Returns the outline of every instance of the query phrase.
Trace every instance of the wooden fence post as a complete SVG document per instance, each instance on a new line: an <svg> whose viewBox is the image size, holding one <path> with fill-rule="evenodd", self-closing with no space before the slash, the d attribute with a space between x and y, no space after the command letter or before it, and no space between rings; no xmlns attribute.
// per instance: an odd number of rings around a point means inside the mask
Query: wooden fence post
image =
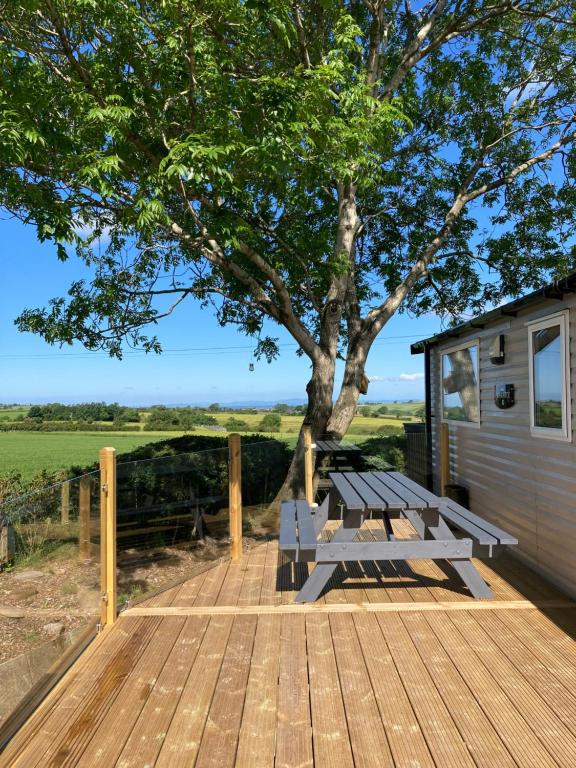
<svg viewBox="0 0 576 768"><path fill-rule="evenodd" d="M233 560L239 559L242 554L242 506L241 483L242 472L241 469L241 439L240 435L236 433L229 434L229 505L230 527L230 553Z"/></svg>
<svg viewBox="0 0 576 768"><path fill-rule="evenodd" d="M92 476L84 476L80 478L79 493L79 560L88 560L91 556L90 525L91 499Z"/></svg>
<svg viewBox="0 0 576 768"><path fill-rule="evenodd" d="M308 425L304 425L303 430L304 452L304 463L305 491L306 499L311 506L314 502L314 490L313 485L314 467L312 435L311 427Z"/></svg>
<svg viewBox="0 0 576 768"><path fill-rule="evenodd" d="M62 483L61 490L61 525L69 525L70 498L70 484L69 480Z"/></svg>
<svg viewBox="0 0 576 768"><path fill-rule="evenodd" d="M441 424L440 443L440 465L441 495L446 496L446 487L450 482L450 438L449 425L444 422Z"/></svg>
<svg viewBox="0 0 576 768"><path fill-rule="evenodd" d="M0 568L5 565L12 563L15 556L15 542L14 529L8 521L8 519L5 519L0 511Z"/></svg>
<svg viewBox="0 0 576 768"><path fill-rule="evenodd" d="M101 557L101 625L111 625L116 620L117 602L116 555L116 452L114 448L101 448L100 453L100 515Z"/></svg>

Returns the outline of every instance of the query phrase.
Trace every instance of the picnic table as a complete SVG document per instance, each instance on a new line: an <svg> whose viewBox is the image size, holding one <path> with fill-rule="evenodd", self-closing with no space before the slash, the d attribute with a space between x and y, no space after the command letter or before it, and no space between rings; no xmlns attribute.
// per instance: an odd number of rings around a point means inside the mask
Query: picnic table
<svg viewBox="0 0 576 768"><path fill-rule="evenodd" d="M454 568L475 598L490 598L494 595L470 559L475 555L492 557L502 545L517 545L517 540L504 531L449 499L437 496L398 472L369 472L330 473L332 488L319 508L312 509L306 501L283 502L281 512L280 549L297 561L316 562L315 567L296 598L296 602L311 602L318 598L340 562L355 561L380 561L426 559L447 561ZM358 540L358 533L365 520L380 516L383 521L385 540ZM401 517L410 520L418 538L397 539L390 520ZM319 538L328 519L340 519L341 525L328 541ZM450 526L464 534L464 538L457 538Z"/></svg>
<svg viewBox="0 0 576 768"><path fill-rule="evenodd" d="M312 446L319 460L317 467L319 478L317 485L318 491L324 492L332 487L332 483L329 477L329 473L333 471L349 471L361 469L362 457L361 449L357 446L351 443L347 443L331 439L317 439Z"/></svg>
<svg viewBox="0 0 576 768"><path fill-rule="evenodd" d="M345 443L335 440L327 440L316 440L314 446L318 455L329 454L343 455L347 456L360 454L360 448L352 443Z"/></svg>

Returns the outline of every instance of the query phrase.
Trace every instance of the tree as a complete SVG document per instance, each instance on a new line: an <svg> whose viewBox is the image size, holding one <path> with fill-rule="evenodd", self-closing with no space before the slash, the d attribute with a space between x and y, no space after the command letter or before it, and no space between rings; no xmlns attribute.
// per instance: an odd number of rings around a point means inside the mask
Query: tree
<svg viewBox="0 0 576 768"><path fill-rule="evenodd" d="M311 364L306 419L316 434L343 435L352 420L359 395L367 389L366 364L374 340L396 311L434 311L455 318L574 269L573 237L575 228L574 0L432 0L414 5L408 0L295 0L171 0L147 4L129 0L32 0L4 5L0 13L0 205L24 221L35 223L40 239L55 241L61 260L74 251L90 266L90 278L73 283L66 299L54 299L46 309L25 310L18 320L19 329L39 333L50 343L78 341L121 357L125 341L159 352L160 340L145 330L190 298L214 309L221 324L234 323L256 339L256 357L275 358L279 345L268 329L274 322L289 332ZM288 482L300 490L301 441ZM335 393L335 366L338 355L346 359L342 381Z"/></svg>
<svg viewBox="0 0 576 768"><path fill-rule="evenodd" d="M281 416L276 413L268 413L263 416L258 426L258 429L263 432L279 432L281 428Z"/></svg>
<svg viewBox="0 0 576 768"><path fill-rule="evenodd" d="M239 419L235 417L231 417L226 420L225 425L227 432L244 432L250 430L249 424L244 420Z"/></svg>

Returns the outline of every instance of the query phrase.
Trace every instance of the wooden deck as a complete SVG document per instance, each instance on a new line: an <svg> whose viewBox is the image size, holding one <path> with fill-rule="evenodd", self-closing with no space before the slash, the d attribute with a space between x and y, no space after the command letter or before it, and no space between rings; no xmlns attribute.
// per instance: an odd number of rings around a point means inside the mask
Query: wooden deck
<svg viewBox="0 0 576 768"><path fill-rule="evenodd" d="M493 601L473 601L451 574L430 561L412 562L410 567L383 563L361 572L357 564L340 573L316 605L293 605L292 600L304 578L302 567L279 561L276 541L261 544L240 562L220 564L122 614L113 628L104 632L72 668L0 756L0 765L28 768L56 766L187 767L300 768L304 766L435 768L576 767L576 609L549 585L508 556L479 567L498 597Z"/></svg>

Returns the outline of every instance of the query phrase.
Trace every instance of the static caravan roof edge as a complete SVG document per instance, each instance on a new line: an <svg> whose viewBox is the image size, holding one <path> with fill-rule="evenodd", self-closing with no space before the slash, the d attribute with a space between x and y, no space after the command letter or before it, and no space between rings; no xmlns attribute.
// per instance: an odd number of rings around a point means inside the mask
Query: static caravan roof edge
<svg viewBox="0 0 576 768"><path fill-rule="evenodd" d="M433 346L452 338L457 338L470 331L484 326L505 316L515 316L519 310L543 299L563 300L565 293L571 293L576 292L576 271L568 276L495 309L478 316L471 320L457 325L431 337L413 343L410 348L413 355L424 353L426 347Z"/></svg>

